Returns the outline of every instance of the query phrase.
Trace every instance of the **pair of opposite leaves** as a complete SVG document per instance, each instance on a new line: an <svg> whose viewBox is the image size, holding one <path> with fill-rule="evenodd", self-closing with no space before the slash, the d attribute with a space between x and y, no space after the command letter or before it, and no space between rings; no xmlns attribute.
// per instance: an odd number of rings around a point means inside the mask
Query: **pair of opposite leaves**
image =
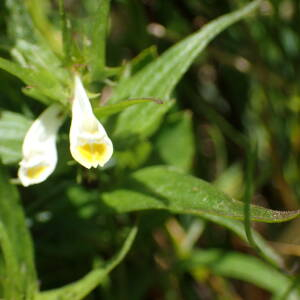
<svg viewBox="0 0 300 300"><path fill-rule="evenodd" d="M57 104L53 104L46 109L33 123L26 134L23 142L22 151L23 156L19 166L18 176L23 186L27 186L39 183L47 179L49 175L53 172L56 166L57 160L56 138L58 130L64 121L65 117L61 106ZM92 109L90 102L79 76L75 74L74 93L72 101L72 118L70 132L69 136L70 140L70 150L73 157L80 164L87 168L102 166L111 158L113 151L113 145L104 128L95 116Z"/></svg>

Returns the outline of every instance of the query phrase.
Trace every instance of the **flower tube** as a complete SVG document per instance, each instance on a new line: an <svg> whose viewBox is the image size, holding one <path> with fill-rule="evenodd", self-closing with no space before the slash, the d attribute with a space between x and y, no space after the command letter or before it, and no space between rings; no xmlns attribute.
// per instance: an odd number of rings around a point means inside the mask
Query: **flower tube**
<svg viewBox="0 0 300 300"><path fill-rule="evenodd" d="M70 131L70 150L72 155L75 160L85 167L90 169L92 167L104 166L107 161L111 158L113 151L113 145L104 128L95 116L92 109L90 102L79 76L75 74L75 79L74 94L72 104L72 119Z"/></svg>
<svg viewBox="0 0 300 300"><path fill-rule="evenodd" d="M46 109L32 124L25 136L22 148L23 159L19 164L18 176L23 186L27 186L39 183L47 179L56 167L57 161L56 138L57 132L64 119L60 105L54 104Z"/></svg>

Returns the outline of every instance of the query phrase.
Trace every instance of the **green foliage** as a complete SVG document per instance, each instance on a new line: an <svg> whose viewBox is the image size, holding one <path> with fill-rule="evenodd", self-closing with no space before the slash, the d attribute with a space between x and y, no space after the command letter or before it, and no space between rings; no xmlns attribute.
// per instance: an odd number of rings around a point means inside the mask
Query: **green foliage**
<svg viewBox="0 0 300 300"><path fill-rule="evenodd" d="M127 80L118 85L114 92L114 96L110 101L119 101L125 98L147 96L156 98L165 99L165 104L160 106L153 104L148 104L141 112L138 108L134 107L121 113L117 121L115 131L116 136L123 136L127 137L131 134L146 137L152 134L157 128L163 116L171 107L170 96L175 86L191 64L199 54L213 38L230 25L242 18L258 6L259 1L255 1L240 10L222 17L211 22L197 32L186 38L169 49L160 57L148 65L135 75Z"/></svg>
<svg viewBox="0 0 300 300"><path fill-rule="evenodd" d="M26 133L30 126L31 122L26 118L22 115L8 111L2 111L0 115L0 155L1 159L4 164L16 163L16 162L20 161L21 157L21 153L22 143Z"/></svg>
<svg viewBox="0 0 300 300"><path fill-rule="evenodd" d="M153 99L147 98L149 99L144 98L146 99L137 99L125 100L121 102L113 104L108 104L104 106L98 107L97 106L94 110L95 115L99 118L107 117L114 114L121 112L127 108L128 108L133 105L154 102L158 104L162 104L160 100Z"/></svg>
<svg viewBox="0 0 300 300"><path fill-rule="evenodd" d="M110 209L117 212L125 212L148 209L166 209L175 213L182 213L200 215L207 213L219 216L225 216L240 219L244 218L243 202L232 199L216 189L208 183L177 171L172 168L155 166L140 170L132 174L129 181L126 185L129 189L116 189L112 192L103 194L104 204ZM268 222L280 222L292 219L299 215L299 211L282 212L269 210L258 206L251 206L251 217L253 221Z"/></svg>
<svg viewBox="0 0 300 300"><path fill-rule="evenodd" d="M106 65L105 57L106 49L106 42L105 44L107 34L108 20L110 4L110 0L99 1L98 7L91 23L89 29L92 30L90 33L89 58L89 63L91 67L91 75L94 80L99 78L102 74Z"/></svg>
<svg viewBox="0 0 300 300"><path fill-rule="evenodd" d="M267 223L281 223L298 218L300 133L298 115L300 111L297 64L297 54L300 50L296 1L244 1L244 5L234 5L235 1L212 2L191 0L183 1L119 1L99 0L73 1L6 0L0 6L0 37L3 46L0 50L0 90L0 298L7 300L152 299L202 299L199 290L210 299L238 299L247 297L246 289L230 279L236 279L269 291L274 299L296 299L300 297L297 276L278 249L285 254L299 253L297 244L290 248L287 237L300 236L298 226ZM74 161L69 153L68 137L70 121L62 126L58 134L58 167L46 182L28 187L17 187L18 162L22 161L22 144L26 133L37 113L55 103L67 117L71 117L75 74L79 75L91 100L94 114L103 124L114 145L114 157L101 169L84 169ZM254 288L253 299L260 292ZM251 146L257 144L257 152Z"/></svg>
<svg viewBox="0 0 300 300"><path fill-rule="evenodd" d="M161 158L165 164L175 166L187 172L191 169L193 159L195 152L194 150L195 148L194 138L192 124L192 115L188 112L182 112L180 113L171 114L164 124L160 129L160 131L155 142L155 148L158 154ZM180 140L180 143L177 142Z"/></svg>
<svg viewBox="0 0 300 300"><path fill-rule="evenodd" d="M248 238L245 231L243 223L239 221L210 214L206 214L202 216L202 217L209 221L213 222L230 230L234 233L240 238L248 243ZM281 269L284 269L284 261L282 257L257 233L259 232L253 231L253 237L254 241L257 246L261 251L265 258L275 266Z"/></svg>
<svg viewBox="0 0 300 300"><path fill-rule="evenodd" d="M38 295L37 299L46 300L71 300L83 299L87 295L98 285L104 280L109 273L113 269L122 261L131 247L137 233L137 227L133 227L122 247L118 254L110 261L106 263L105 267L98 268L90 272L83 278L76 282L63 287L63 288L42 293Z"/></svg>
<svg viewBox="0 0 300 300"><path fill-rule="evenodd" d="M11 56L15 59L17 63L12 62L1 58L0 63L0 68L5 70L22 80L28 86L23 92L43 102L48 103L54 100L62 103L66 103L69 93L67 86L70 81L67 70L62 68L59 58L52 52L48 42L50 42L50 46L57 48L54 35L51 28L45 18L42 8L39 1L27 1L8 0L7 5L12 17L8 20L8 25L11 30L11 37L14 41L14 46L11 50ZM30 13L35 15L30 20ZM27 8L26 4L28 4L28 11Z"/></svg>
<svg viewBox="0 0 300 300"><path fill-rule="evenodd" d="M208 250L199 250L191 253L190 257L179 263L181 269L185 270L188 269L195 273L202 268L208 268L212 273L223 276L250 282L270 292L275 296L283 295L284 293L289 287L292 281L288 279L282 273L254 257L251 257L243 254L232 252L223 252L222 250L214 249ZM285 299L298 299L299 295L300 294L294 293Z"/></svg>
<svg viewBox="0 0 300 300"><path fill-rule="evenodd" d="M4 268L3 273L3 279L1 282L1 287L3 291L2 297L5 299L31 299L35 299L35 295L37 291L37 281L33 255L33 250L30 235L27 226L23 210L19 200L19 196L16 187L10 184L8 180L8 176L6 170L1 165L0 170L0 216L1 220L0 225L0 233L1 247L4 263L2 266Z"/></svg>

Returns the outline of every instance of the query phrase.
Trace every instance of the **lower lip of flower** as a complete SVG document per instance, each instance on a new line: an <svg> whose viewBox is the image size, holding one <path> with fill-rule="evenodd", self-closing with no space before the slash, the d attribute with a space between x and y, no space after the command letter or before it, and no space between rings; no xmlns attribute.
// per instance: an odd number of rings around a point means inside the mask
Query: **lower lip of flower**
<svg viewBox="0 0 300 300"><path fill-rule="evenodd" d="M94 163L101 162L103 159L107 150L107 146L105 144L101 143L88 143L77 147L77 150L84 159L90 163Z"/></svg>
<svg viewBox="0 0 300 300"><path fill-rule="evenodd" d="M35 167L28 168L27 172L26 172L28 177L32 179L36 179L40 177L42 174L43 173L46 171L49 166L47 165L39 165L37 166L33 166Z"/></svg>

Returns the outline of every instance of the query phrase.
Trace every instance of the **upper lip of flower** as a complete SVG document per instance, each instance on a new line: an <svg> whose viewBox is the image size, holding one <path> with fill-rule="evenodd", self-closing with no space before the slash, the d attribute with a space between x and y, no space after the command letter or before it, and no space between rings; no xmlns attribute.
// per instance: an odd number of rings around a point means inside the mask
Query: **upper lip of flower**
<svg viewBox="0 0 300 300"><path fill-rule="evenodd" d="M64 117L61 113L61 106L55 104L48 107L33 123L29 129L24 139L22 148L23 156L19 169L18 174L21 183L25 186L42 182L54 171L57 162L56 135L58 130L63 121Z"/></svg>
<svg viewBox="0 0 300 300"><path fill-rule="evenodd" d="M75 74L75 81L74 94L72 106L72 119L70 133L70 150L74 159L87 168L102 166L109 160L113 152L113 145L104 128L94 114L89 100L79 76Z"/></svg>

